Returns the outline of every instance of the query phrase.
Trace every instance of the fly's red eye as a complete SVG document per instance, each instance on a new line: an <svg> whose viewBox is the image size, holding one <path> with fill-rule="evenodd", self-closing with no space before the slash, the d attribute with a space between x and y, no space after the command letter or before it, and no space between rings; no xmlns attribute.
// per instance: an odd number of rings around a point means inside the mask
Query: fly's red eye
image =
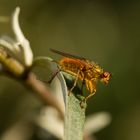
<svg viewBox="0 0 140 140"><path fill-rule="evenodd" d="M103 75L104 78L107 78L109 74L108 72L104 72Z"/></svg>

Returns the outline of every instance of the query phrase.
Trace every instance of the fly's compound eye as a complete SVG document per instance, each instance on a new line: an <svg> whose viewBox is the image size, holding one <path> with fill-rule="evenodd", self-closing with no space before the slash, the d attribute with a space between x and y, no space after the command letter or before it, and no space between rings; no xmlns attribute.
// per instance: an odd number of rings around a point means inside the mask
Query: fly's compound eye
<svg viewBox="0 0 140 140"><path fill-rule="evenodd" d="M104 72L103 74L103 78L105 78L109 77L110 73L108 72Z"/></svg>
<svg viewBox="0 0 140 140"><path fill-rule="evenodd" d="M110 78L111 74L108 72L103 72L101 80L103 83L108 84L108 82Z"/></svg>

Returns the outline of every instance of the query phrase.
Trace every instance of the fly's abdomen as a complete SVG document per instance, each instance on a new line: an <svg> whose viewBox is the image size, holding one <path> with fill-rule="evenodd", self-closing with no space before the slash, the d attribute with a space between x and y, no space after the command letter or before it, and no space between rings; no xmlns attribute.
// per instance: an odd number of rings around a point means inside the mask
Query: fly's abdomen
<svg viewBox="0 0 140 140"><path fill-rule="evenodd" d="M78 74L79 79L81 79L82 80L84 76L83 77L83 73L82 70L83 66L80 62L73 59L67 58L63 58L65 59L60 60L59 65L60 65L62 70L74 76L77 76L79 70L79 76Z"/></svg>

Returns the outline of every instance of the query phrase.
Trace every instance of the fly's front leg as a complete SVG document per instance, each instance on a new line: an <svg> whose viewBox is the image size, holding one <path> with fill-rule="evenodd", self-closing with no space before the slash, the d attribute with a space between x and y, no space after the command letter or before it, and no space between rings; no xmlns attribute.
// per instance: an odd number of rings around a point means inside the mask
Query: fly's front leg
<svg viewBox="0 0 140 140"><path fill-rule="evenodd" d="M91 93L80 102L81 109L82 108L83 108L85 103L86 103L88 99L92 97L96 92L96 90L95 90Z"/></svg>
<svg viewBox="0 0 140 140"><path fill-rule="evenodd" d="M81 109L82 108L84 107L83 103L84 105L90 97L91 98L96 92L96 89L95 91L91 93L80 102Z"/></svg>
<svg viewBox="0 0 140 140"><path fill-rule="evenodd" d="M93 96L96 92L96 88L95 90L86 97L85 96L84 102L88 102L86 101Z"/></svg>
<svg viewBox="0 0 140 140"><path fill-rule="evenodd" d="M88 99L92 97L96 92L96 85L95 81L89 80L84 81L86 82L86 86L88 91L89 91L89 95L82 100L80 104L80 105L83 109L83 103L86 103Z"/></svg>
<svg viewBox="0 0 140 140"><path fill-rule="evenodd" d="M71 88L68 93L69 96L76 85L78 80L78 79L80 71L81 70L78 70L75 80L72 87Z"/></svg>

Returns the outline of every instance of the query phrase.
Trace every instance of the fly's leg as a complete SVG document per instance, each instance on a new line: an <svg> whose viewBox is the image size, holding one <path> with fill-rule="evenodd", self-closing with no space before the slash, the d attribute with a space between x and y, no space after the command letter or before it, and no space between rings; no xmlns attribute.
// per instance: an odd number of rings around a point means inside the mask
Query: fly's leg
<svg viewBox="0 0 140 140"><path fill-rule="evenodd" d="M76 85L77 83L80 71L81 70L78 70L77 75L74 82L72 87L71 88L68 93L68 97L69 96Z"/></svg>
<svg viewBox="0 0 140 140"><path fill-rule="evenodd" d="M81 89L81 94L84 95L83 93L83 89L85 84L85 79L83 79Z"/></svg>
<svg viewBox="0 0 140 140"><path fill-rule="evenodd" d="M81 94L84 95L83 93L83 89L86 81L85 80L85 76L84 71L85 73L86 69L84 66L81 71L83 72L79 73L82 75L80 76L84 78L82 78L82 83L81 87L80 91L81 89Z"/></svg>
<svg viewBox="0 0 140 140"><path fill-rule="evenodd" d="M96 90L95 90L91 93L86 97L85 96L84 102L88 102L86 101L93 96L96 92Z"/></svg>
<svg viewBox="0 0 140 140"><path fill-rule="evenodd" d="M86 103L88 99L92 97L96 92L96 89L95 91L91 93L80 102L81 109L82 108L83 108L85 103Z"/></svg>
<svg viewBox="0 0 140 140"><path fill-rule="evenodd" d="M86 98L85 96L85 100L84 98L85 102L96 93L96 83L95 79L91 80L87 80L86 83L87 90L89 91L89 94Z"/></svg>
<svg viewBox="0 0 140 140"><path fill-rule="evenodd" d="M50 84L56 76L61 70L62 69L59 69L52 75L51 79L46 83L49 83Z"/></svg>
<svg viewBox="0 0 140 140"><path fill-rule="evenodd" d="M92 97L96 92L96 86L95 81L89 80L84 81L86 82L86 84L87 90L91 93L81 101L80 105L83 109L83 103L86 103L88 99Z"/></svg>

